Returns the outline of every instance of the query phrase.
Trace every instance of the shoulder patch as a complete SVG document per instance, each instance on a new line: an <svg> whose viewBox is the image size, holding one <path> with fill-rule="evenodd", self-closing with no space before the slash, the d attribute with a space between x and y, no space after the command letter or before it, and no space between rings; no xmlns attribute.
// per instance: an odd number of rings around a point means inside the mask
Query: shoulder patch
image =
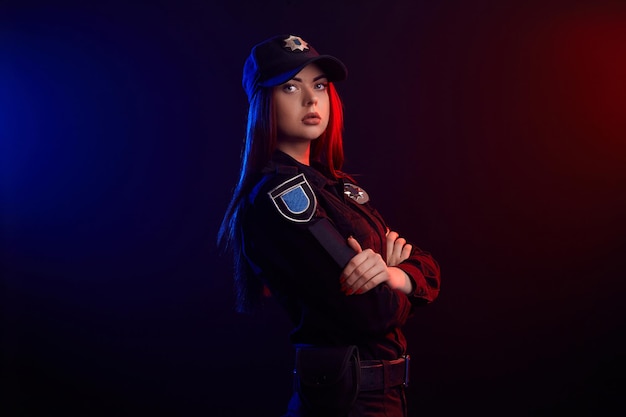
<svg viewBox="0 0 626 417"><path fill-rule="evenodd" d="M315 195L310 185L303 174L300 174L282 183L269 192L268 194L281 215L290 221L302 223L310 221L316 211L317 203Z"/></svg>

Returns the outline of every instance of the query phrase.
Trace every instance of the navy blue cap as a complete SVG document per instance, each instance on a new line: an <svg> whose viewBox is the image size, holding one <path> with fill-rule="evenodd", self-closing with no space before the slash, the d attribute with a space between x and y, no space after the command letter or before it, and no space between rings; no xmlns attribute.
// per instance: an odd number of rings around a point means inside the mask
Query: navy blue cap
<svg viewBox="0 0 626 417"><path fill-rule="evenodd" d="M320 55L313 47L298 36L292 35L280 35L268 39L254 46L244 65L242 83L249 101L259 87L269 87L279 85L293 78L305 66L312 63L317 64L331 82L344 80L347 76L347 67L338 59L329 55Z"/></svg>

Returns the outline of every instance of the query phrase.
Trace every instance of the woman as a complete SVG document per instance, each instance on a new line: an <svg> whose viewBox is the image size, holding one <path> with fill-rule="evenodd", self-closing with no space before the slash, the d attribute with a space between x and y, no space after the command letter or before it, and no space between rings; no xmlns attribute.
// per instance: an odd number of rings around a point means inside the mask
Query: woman
<svg viewBox="0 0 626 417"><path fill-rule="evenodd" d="M332 83L346 79L347 70L339 60L329 55L321 55L301 37L281 34L254 46L244 66L243 83L249 102L248 124L240 177L220 230L219 242L233 252L238 305L241 311L253 309L263 293L270 293L284 308L295 325L289 337L296 348L294 391L288 410L288 416L406 416L405 388L408 382L408 358L405 338L401 329L415 306L432 302L439 293L439 267L429 254L409 244L394 231L390 231L382 217L370 204L368 194L349 176L341 171L343 160L342 135L342 104Z"/></svg>

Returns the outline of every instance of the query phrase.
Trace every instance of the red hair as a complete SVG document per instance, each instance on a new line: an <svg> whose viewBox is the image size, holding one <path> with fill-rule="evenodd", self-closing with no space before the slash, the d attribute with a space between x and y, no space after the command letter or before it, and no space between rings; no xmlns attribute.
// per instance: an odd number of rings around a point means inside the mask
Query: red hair
<svg viewBox="0 0 626 417"><path fill-rule="evenodd" d="M329 82L328 86L329 104L330 104L329 121L327 128L321 136L311 144L311 158L327 165L332 175L336 178L344 175L339 172L344 162L343 141L343 108L341 100L333 84Z"/></svg>
<svg viewBox="0 0 626 417"><path fill-rule="evenodd" d="M257 304L263 291L263 284L255 277L243 255L241 236L241 212L245 205L245 198L262 176L262 169L268 164L277 148L277 120L272 95L272 87L268 88L260 88L250 99L245 142L242 150L240 176L218 233L218 244L224 249L229 249L233 252L235 288L237 299L237 310L242 311L249 311ZM341 100L333 84L329 83L327 88L330 108L328 126L322 135L311 143L311 159L327 166L334 179L347 176L340 171L344 161L343 144L343 108Z"/></svg>

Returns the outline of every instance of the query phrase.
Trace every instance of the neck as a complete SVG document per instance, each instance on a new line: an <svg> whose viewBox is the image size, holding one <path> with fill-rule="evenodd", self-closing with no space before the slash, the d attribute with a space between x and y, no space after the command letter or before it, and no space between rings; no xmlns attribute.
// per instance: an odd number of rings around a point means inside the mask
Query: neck
<svg viewBox="0 0 626 417"><path fill-rule="evenodd" d="M310 141L297 142L285 141L280 141L277 145L278 149L295 159L297 161L305 165L310 166Z"/></svg>

